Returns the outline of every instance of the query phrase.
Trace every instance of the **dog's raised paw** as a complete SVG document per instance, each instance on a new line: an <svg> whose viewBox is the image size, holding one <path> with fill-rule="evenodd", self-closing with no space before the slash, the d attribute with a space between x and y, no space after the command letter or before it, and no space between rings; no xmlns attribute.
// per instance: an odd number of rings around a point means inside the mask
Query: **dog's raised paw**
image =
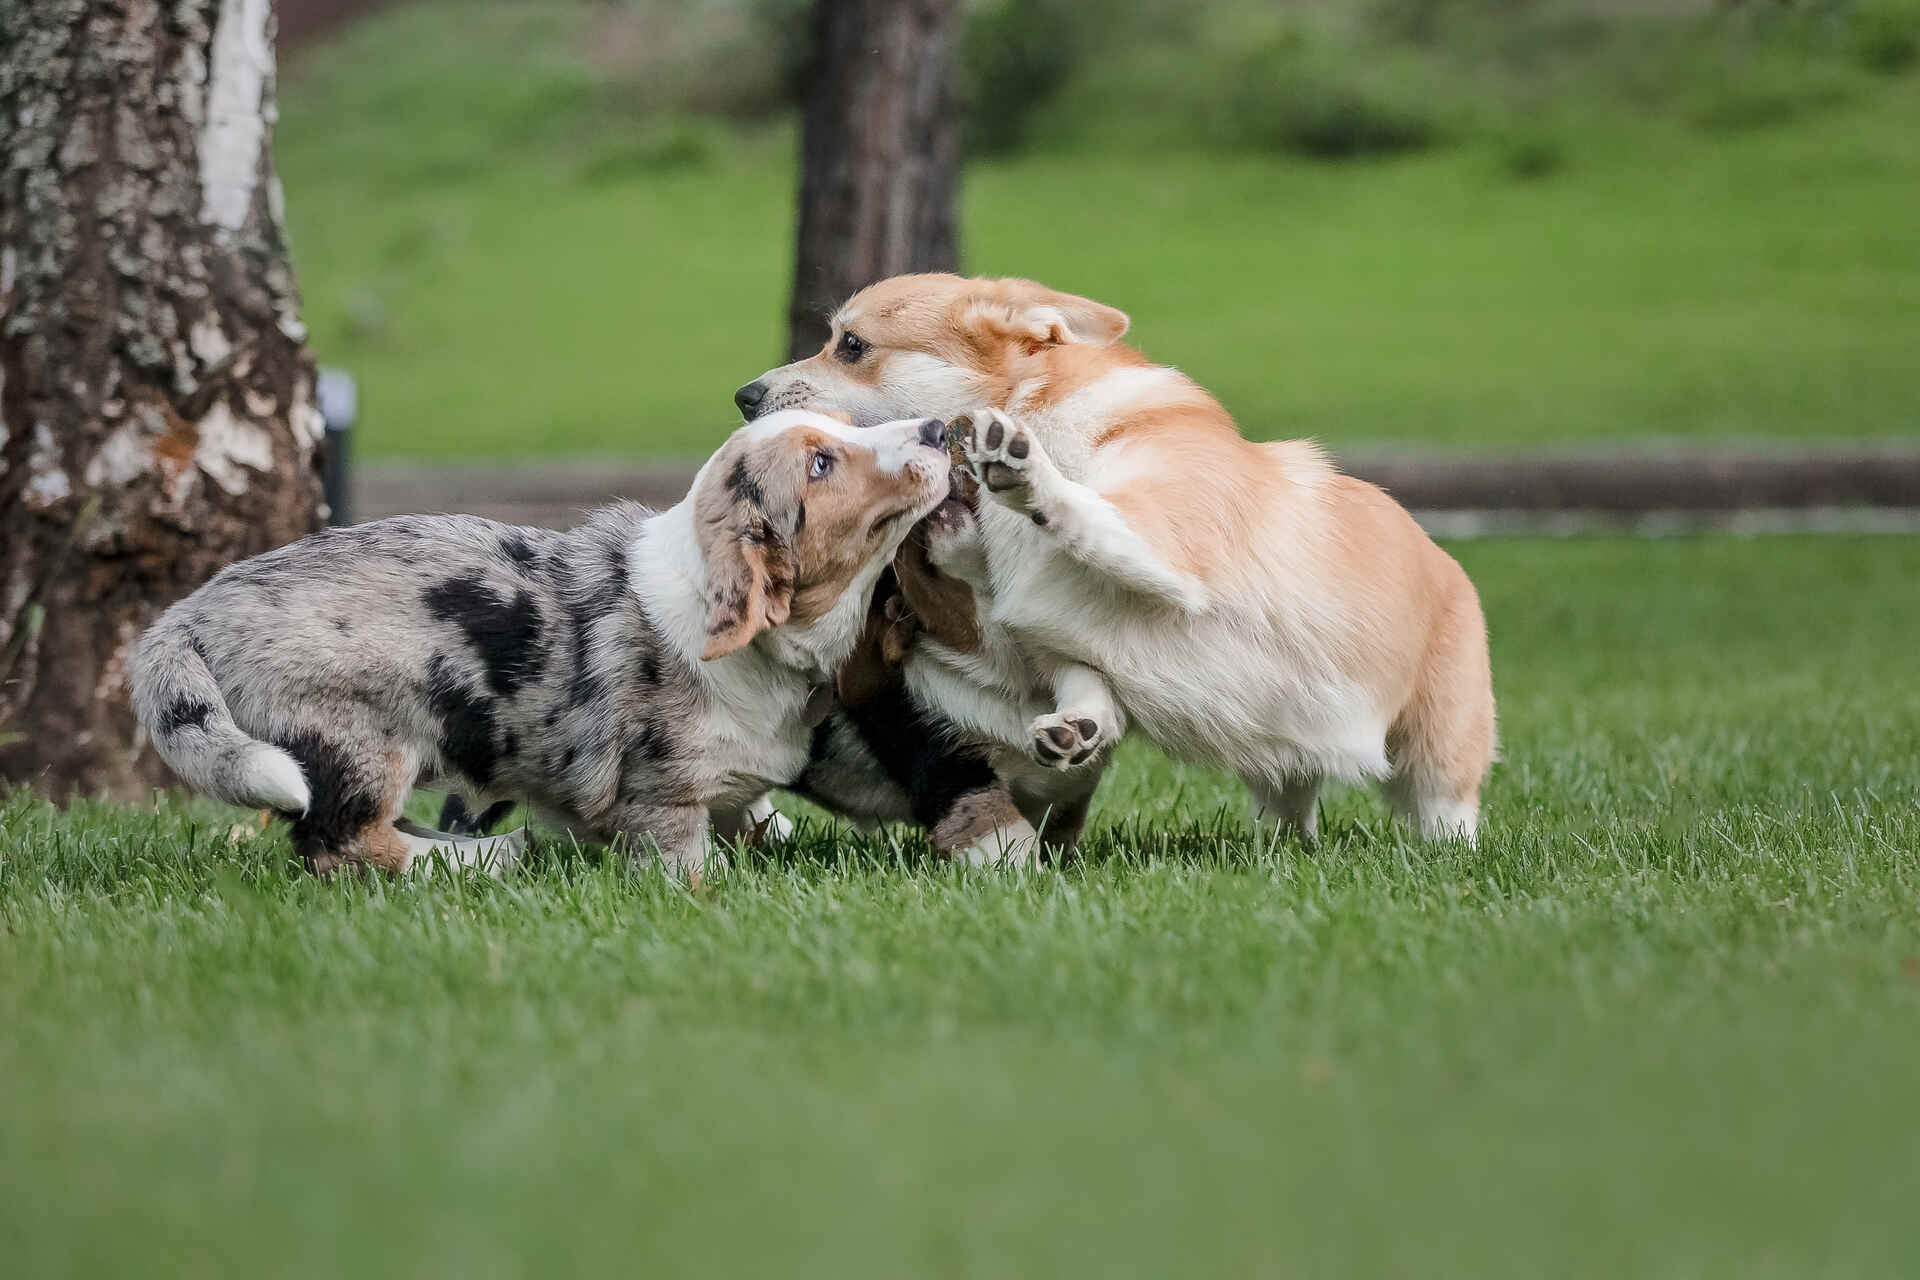
<svg viewBox="0 0 1920 1280"><path fill-rule="evenodd" d="M1028 486L1034 444L1027 430L996 409L983 408L961 415L948 428L959 441L969 469L980 484L997 495Z"/></svg>
<svg viewBox="0 0 1920 1280"><path fill-rule="evenodd" d="M1107 744L1103 728L1097 720L1083 713L1065 712L1036 718L1029 727L1032 735L1031 750L1033 758L1044 767L1063 770L1080 767L1094 758Z"/></svg>

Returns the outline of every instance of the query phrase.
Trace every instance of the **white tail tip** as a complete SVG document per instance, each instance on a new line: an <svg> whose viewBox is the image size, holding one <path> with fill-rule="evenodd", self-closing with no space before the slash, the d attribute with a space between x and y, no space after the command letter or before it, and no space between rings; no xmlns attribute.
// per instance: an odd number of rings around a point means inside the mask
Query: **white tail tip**
<svg viewBox="0 0 1920 1280"><path fill-rule="evenodd" d="M278 748L262 743L248 749L241 768L244 789L255 802L284 813L304 814L310 805L311 793L300 767L292 757Z"/></svg>

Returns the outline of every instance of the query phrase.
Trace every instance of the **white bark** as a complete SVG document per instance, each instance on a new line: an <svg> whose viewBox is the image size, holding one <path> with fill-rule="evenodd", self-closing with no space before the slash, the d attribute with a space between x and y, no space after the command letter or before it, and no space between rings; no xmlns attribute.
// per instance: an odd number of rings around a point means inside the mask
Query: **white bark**
<svg viewBox="0 0 1920 1280"><path fill-rule="evenodd" d="M71 481L62 465L62 452L47 423L35 423L32 448L28 457L28 472L30 477L23 493L23 500L30 509L45 510L70 497L73 491Z"/></svg>
<svg viewBox="0 0 1920 1280"><path fill-rule="evenodd" d="M201 221L230 233L245 225L253 200L268 120L263 110L263 94L273 72L273 51L268 39L269 0L224 0L215 28L204 118L198 140L202 194Z"/></svg>
<svg viewBox="0 0 1920 1280"><path fill-rule="evenodd" d="M86 486L95 490L107 487L119 488L130 484L151 469L154 461L152 448L140 421L132 420L115 429L88 464L84 479Z"/></svg>
<svg viewBox="0 0 1920 1280"><path fill-rule="evenodd" d="M237 417L225 401L216 401L197 424L198 444L194 454L195 464L228 494L244 494L252 481L249 472L270 472L273 466L273 439L265 429Z"/></svg>

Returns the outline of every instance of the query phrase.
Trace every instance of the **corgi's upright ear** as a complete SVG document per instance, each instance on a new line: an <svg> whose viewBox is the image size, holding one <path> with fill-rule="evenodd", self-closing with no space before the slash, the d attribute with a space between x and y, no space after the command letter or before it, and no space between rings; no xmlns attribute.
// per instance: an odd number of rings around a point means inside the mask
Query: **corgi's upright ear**
<svg viewBox="0 0 1920 1280"><path fill-rule="evenodd" d="M1109 345L1121 339L1131 324L1127 313L1094 300L1054 290L1029 280L1011 278L979 282L986 288L969 306L967 321L1034 346L1069 344Z"/></svg>

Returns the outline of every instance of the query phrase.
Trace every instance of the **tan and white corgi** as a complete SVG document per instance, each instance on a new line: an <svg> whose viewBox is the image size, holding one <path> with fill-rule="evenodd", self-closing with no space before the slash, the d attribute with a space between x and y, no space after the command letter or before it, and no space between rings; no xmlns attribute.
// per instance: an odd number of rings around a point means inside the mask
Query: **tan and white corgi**
<svg viewBox="0 0 1920 1280"><path fill-rule="evenodd" d="M821 353L766 373L736 396L750 417L787 407L837 407L863 426L921 413L947 417L984 492L972 521L943 510L930 524L933 562L972 586L984 640L972 654L924 643L906 668L915 695L952 719L1055 767L1103 760L1108 746L1132 727L1176 758L1229 768L1245 779L1262 814L1314 839L1319 790L1325 780L1380 780L1390 798L1428 837L1475 838L1481 788L1495 750L1495 716L1484 616L1467 574L1381 489L1340 473L1311 442L1249 442L1217 401L1187 376L1120 344L1129 319L1117 309L1023 280L911 274L873 284L840 309Z"/></svg>

